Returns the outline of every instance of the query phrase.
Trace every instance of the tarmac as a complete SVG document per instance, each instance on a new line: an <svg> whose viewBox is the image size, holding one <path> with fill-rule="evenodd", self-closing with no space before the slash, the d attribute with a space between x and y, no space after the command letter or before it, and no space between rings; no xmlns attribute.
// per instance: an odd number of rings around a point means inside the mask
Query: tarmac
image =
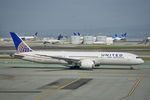
<svg viewBox="0 0 150 100"><path fill-rule="evenodd" d="M128 66L100 66L92 70L80 70L70 69L60 65L56 65L40 64L20 60L16 59L0 59L0 100L150 100L150 61L145 61L145 63L134 67L134 70L130 70Z"/></svg>
<svg viewBox="0 0 150 100"><path fill-rule="evenodd" d="M134 66L134 70L130 70L130 66L100 66L92 70L74 70L60 65L56 65L42 64L25 61L17 59L4 59L0 58L0 100L150 100L150 61L145 61L145 63L141 65ZM136 48L134 47L126 48L122 47L118 48L114 47L96 47L96 44L92 47L85 46L85 47L80 46L78 47L70 45L64 46L58 45L53 45L43 46L43 44L38 42L30 43L31 48L35 50L64 50L62 49L69 50L91 50L89 51L98 50L105 50L109 51L109 50L113 51L118 49L126 52L131 51L136 53L142 57L150 57L149 51L150 47L144 47L146 48L140 47ZM10 54L15 52L14 44L10 42L2 43L3 43L0 47L0 57L6 57ZM130 43L126 42L122 45L137 45L137 43ZM121 44L116 44L119 45Z"/></svg>

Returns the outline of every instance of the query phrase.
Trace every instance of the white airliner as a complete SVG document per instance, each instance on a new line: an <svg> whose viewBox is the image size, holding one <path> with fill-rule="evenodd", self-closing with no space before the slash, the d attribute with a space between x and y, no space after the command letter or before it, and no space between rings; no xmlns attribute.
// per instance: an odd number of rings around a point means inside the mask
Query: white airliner
<svg viewBox="0 0 150 100"><path fill-rule="evenodd" d="M32 36L21 36L20 38L23 40L32 40L36 38L38 34L38 32L37 32Z"/></svg>
<svg viewBox="0 0 150 100"><path fill-rule="evenodd" d="M61 41L60 40L50 39L48 40L43 40L43 44L48 44L46 43L54 44L61 43Z"/></svg>
<svg viewBox="0 0 150 100"><path fill-rule="evenodd" d="M50 43L50 44L54 44L61 43L61 39L64 37L60 34L57 39L47 39L43 40L43 44Z"/></svg>
<svg viewBox="0 0 150 100"><path fill-rule="evenodd" d="M127 65L132 66L129 68L133 68L132 65L136 65L144 63L144 62L141 58L136 55L130 53L114 52L82 52L64 51L35 51L33 50L22 40L13 32L10 32L12 38L14 42L17 52L13 55L14 57L29 61L37 62L40 63L55 64L59 64L67 66L72 66L70 67L74 68L91 69L97 67L95 66L104 65Z"/></svg>

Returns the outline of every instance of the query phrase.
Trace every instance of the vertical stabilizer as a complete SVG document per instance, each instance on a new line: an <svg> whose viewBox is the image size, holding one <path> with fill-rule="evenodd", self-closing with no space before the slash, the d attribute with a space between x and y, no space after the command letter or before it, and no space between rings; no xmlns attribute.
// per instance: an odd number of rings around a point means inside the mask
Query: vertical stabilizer
<svg viewBox="0 0 150 100"><path fill-rule="evenodd" d="M118 38L118 34L116 34L111 38L116 39L117 36Z"/></svg>
<svg viewBox="0 0 150 100"><path fill-rule="evenodd" d="M38 33L37 31L34 36L37 37Z"/></svg>
<svg viewBox="0 0 150 100"><path fill-rule="evenodd" d="M32 52L32 50L22 39L17 36L15 32L10 32L10 34L12 38L16 49L18 53L27 52Z"/></svg>

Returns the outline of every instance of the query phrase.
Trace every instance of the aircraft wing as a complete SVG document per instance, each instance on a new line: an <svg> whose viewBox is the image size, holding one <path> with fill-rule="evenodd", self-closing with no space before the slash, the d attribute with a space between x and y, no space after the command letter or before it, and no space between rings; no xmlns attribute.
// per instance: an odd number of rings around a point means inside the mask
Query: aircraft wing
<svg viewBox="0 0 150 100"><path fill-rule="evenodd" d="M68 62L79 62L80 60L81 59L70 58L66 57L54 56L44 55L36 54L36 55L44 57L48 57L61 60L64 60Z"/></svg>

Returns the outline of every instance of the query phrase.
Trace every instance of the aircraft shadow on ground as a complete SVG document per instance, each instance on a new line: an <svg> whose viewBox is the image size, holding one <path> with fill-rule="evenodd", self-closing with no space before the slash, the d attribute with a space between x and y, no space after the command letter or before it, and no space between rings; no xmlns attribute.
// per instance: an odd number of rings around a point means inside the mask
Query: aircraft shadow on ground
<svg viewBox="0 0 150 100"><path fill-rule="evenodd" d="M60 67L62 68L58 67L60 68L56 67L55 68L53 67L28 67L30 66L26 67L21 67L11 66L10 68L24 69L27 68L31 69L35 69L36 70L37 69L39 71L45 71L43 72L50 71L61 71L62 69L62 71L66 69L67 69L69 68L64 68Z"/></svg>
<svg viewBox="0 0 150 100"><path fill-rule="evenodd" d="M95 69L99 69L112 70L140 70L136 68L137 69L133 68L134 69L126 68L93 68Z"/></svg>
<svg viewBox="0 0 150 100"><path fill-rule="evenodd" d="M116 67L112 68L108 68L107 66L107 68L101 67L103 68L100 67L92 69L84 69L80 68L82 69L78 68L80 69L72 68L68 67L70 66L64 67L31 67L33 66L29 67L30 66L26 67L20 67L12 66L9 68L25 68L38 69L36 70L45 72L54 71L58 71L71 70L102 70L100 69L109 70L141 70L137 68L130 69L130 67L122 68L114 68Z"/></svg>

